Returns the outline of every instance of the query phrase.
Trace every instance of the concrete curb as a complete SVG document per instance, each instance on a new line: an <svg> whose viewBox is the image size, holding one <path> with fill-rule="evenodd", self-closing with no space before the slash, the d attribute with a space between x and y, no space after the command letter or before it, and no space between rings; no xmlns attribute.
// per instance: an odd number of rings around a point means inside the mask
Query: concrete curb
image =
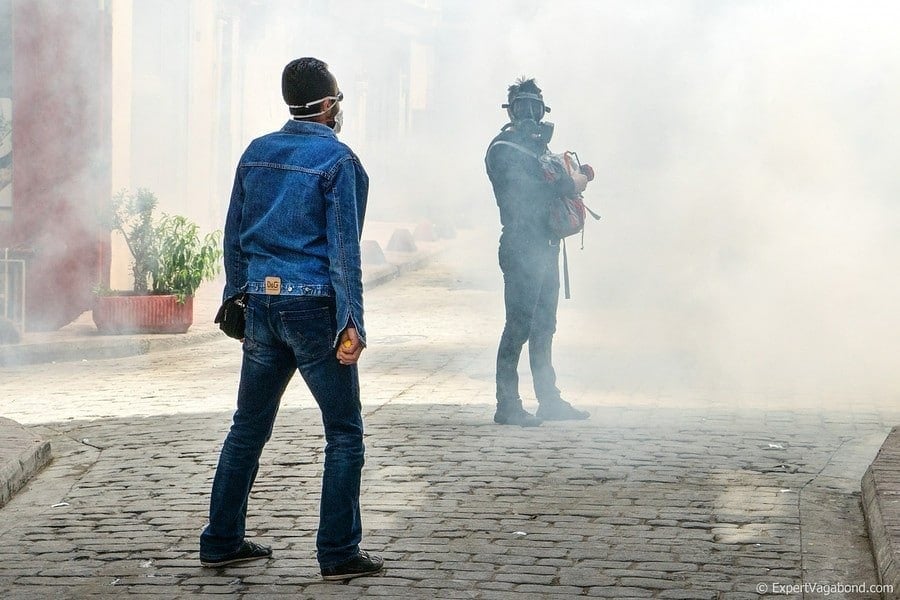
<svg viewBox="0 0 900 600"><path fill-rule="evenodd" d="M50 443L41 439L32 432L15 422L0 416L0 458L4 458L0 463L0 507L4 506L13 496L20 489L35 475L51 461L51 452Z"/></svg>
<svg viewBox="0 0 900 600"><path fill-rule="evenodd" d="M141 336L98 336L94 338L70 341L64 344L58 343L27 343L12 347L0 347L0 367L82 360L91 360L124 357L145 354L154 351L187 346L220 339L221 333L217 331L195 331L184 334L163 334L156 338Z"/></svg>
<svg viewBox="0 0 900 600"><path fill-rule="evenodd" d="M878 574L881 584L894 587L891 594L883 593L883 598L896 598L895 593L900 593L900 425L892 429L861 481L862 493L862 505Z"/></svg>

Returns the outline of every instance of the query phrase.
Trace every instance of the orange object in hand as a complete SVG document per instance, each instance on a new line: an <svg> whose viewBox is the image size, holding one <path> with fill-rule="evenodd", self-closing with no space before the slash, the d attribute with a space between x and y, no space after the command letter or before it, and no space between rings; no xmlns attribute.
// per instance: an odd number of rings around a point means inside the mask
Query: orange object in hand
<svg viewBox="0 0 900 600"><path fill-rule="evenodd" d="M345 348L349 348L351 345L352 347L352 342L349 338L342 343L342 346Z"/></svg>

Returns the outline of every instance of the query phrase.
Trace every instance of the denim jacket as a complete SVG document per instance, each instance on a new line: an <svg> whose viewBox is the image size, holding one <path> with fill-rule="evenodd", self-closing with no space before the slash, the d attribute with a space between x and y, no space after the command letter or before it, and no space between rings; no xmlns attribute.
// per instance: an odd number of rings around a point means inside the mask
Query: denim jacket
<svg viewBox="0 0 900 600"><path fill-rule="evenodd" d="M355 326L361 339L365 343L363 312L360 242L368 194L368 177L357 156L324 124L290 120L280 130L253 140L244 152L237 167L224 233L224 261L226 281L223 297L228 298L242 291L254 294L264 294L275 290L274 282L280 279L280 295L322 296L335 298L338 340L340 332L349 325Z"/></svg>

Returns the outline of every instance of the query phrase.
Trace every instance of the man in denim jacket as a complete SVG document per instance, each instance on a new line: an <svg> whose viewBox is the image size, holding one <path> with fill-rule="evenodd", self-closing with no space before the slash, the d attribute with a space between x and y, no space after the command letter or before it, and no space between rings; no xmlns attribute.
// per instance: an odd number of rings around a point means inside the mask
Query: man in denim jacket
<svg viewBox="0 0 900 600"><path fill-rule="evenodd" d="M321 575L327 580L340 580L378 572L384 564L381 558L359 550L362 532L359 503L361 469L365 460L357 362L365 345L360 252L360 239L368 193L368 177L356 155L336 137L342 121L340 102L344 98L326 64L315 58L301 58L288 63L282 74L282 92L292 117L281 129L250 142L238 165L226 222L224 239L226 284L224 298L247 293L241 377L232 427L224 442L212 488L209 523L200 537L200 559L203 566L215 567L272 556L271 549L244 538L248 498L257 473L261 451L271 435L280 400L295 371L299 370L321 410L326 440L317 551Z"/></svg>

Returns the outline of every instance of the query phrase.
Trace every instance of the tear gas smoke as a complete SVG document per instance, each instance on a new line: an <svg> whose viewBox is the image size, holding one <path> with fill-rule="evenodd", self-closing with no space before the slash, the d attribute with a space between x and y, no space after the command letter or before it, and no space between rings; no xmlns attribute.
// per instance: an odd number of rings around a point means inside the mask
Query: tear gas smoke
<svg viewBox="0 0 900 600"><path fill-rule="evenodd" d="M213 117L228 100L229 145L220 149L214 187L228 191L237 155L251 138L280 126L288 117L277 86L283 64L299 55L319 56L329 63L345 95L343 139L359 152L371 175L370 219L454 218L458 224L484 223L488 236L496 236L498 217L482 161L487 143L505 122L505 88L521 75L536 76L557 125L552 150L574 150L598 172L585 197L604 220L588 224L584 250L570 253L574 299L561 309L589 319L591 333L623 369L588 363L611 388L639 380L668 385L673 364L682 383L743 389L891 395L900 388L895 362L900 353L900 290L895 273L900 257L899 182L893 172L900 156L900 125L893 115L900 100L900 54L894 28L900 9L892 3L736 1L617 2L516 0L421 2L272 2L249 3L228 26L233 42L214 63L229 73L227 92L206 108ZM176 108L187 100L164 96L164 122L155 113L160 87L150 80L160 73L136 71L131 74L136 95L146 88L155 94L132 102L134 132L177 130ZM164 154L133 142L131 163L151 165ZM228 197L222 192L219 205L201 225L219 228ZM172 156L187 156L182 135L166 138ZM198 176L182 166L170 169L172 181ZM145 40L144 19L134 19L135 41ZM571 343L562 327L558 338L561 352ZM494 254L483 261L499 277Z"/></svg>

